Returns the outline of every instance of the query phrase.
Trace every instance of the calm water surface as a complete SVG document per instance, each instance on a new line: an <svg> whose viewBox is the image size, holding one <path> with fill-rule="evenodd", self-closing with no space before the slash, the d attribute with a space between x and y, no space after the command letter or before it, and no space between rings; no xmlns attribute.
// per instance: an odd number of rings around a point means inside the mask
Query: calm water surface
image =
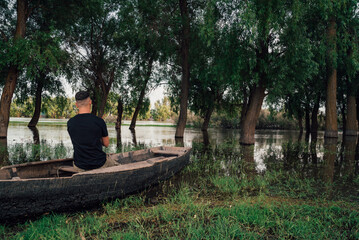
<svg viewBox="0 0 359 240"><path fill-rule="evenodd" d="M8 132L7 146L10 147L17 144L31 144L37 141L44 142L45 140L48 145L56 146L54 145L62 144L69 149L67 157L72 157L72 144L67 131L66 123L67 119L40 119L40 123L37 128L38 130L38 138L34 137L34 132L29 129L26 124L17 122L27 122L31 119L23 118L11 118L11 120ZM176 144L174 139L175 131L175 127L165 126L169 123L153 122L138 122L135 133L132 133L127 126L122 126L121 131L121 142L125 145L138 144L148 146L162 146L160 145L173 146ZM298 141L299 135L299 131L269 130L257 130L255 136L256 142L254 148L254 160L256 164L257 170L264 170L265 166L263 160L269 149L274 150L278 150L278 154L281 154L281 149L283 144L289 141ZM240 132L236 129L209 129L208 134L208 139L203 138L205 137L200 129L190 128L185 130L184 143L185 146L192 146L193 142L208 142L212 145L217 145L230 140L238 141ZM116 152L117 133L114 126L109 124L108 130L111 143L109 152ZM317 147L319 156L323 145L323 132L319 132ZM162 126L144 126L144 124L151 125L164 125ZM57 122L62 122L62 124L53 124ZM124 124L130 123L125 120Z"/></svg>
<svg viewBox="0 0 359 240"><path fill-rule="evenodd" d="M311 176L322 179L326 182L332 182L336 179L349 179L350 181L343 186L346 190L359 193L358 189L351 190L352 183L350 179L354 179L359 173L359 147L357 138L349 138L343 142L341 133L336 141L324 141L323 132L319 132L316 144L304 141L304 136L300 136L299 131L267 130L257 130L255 136L256 142L254 146L241 148L243 160L252 164L255 172L259 173L277 166L286 171L295 172L301 172L304 178ZM28 122L31 119L11 119L7 141L0 140L0 150L7 146L5 156L9 160L5 161L0 152L0 165L6 165L32 161L52 159L67 157L72 157L73 153L71 141L67 131L66 120L57 120L41 119L36 131L29 129L24 122ZM156 122L138 122L135 133L129 130L127 125L121 127L121 135L122 151L128 146L138 145L147 147L162 146L175 146L175 128L166 123ZM230 143L228 151L221 158L221 165L224 170L233 163L231 153L236 154L240 148L239 141L240 134L239 130L227 129L209 129L208 136L203 134L200 129L188 128L185 132L183 145L190 147L198 143L204 143L209 146L214 147L224 143ZM106 151L110 153L118 151L117 146L117 132L114 125L108 124L108 128L110 139L110 146ZM157 126L143 126L147 124ZM130 124L126 120L124 124ZM60 154L56 155L57 150Z"/></svg>

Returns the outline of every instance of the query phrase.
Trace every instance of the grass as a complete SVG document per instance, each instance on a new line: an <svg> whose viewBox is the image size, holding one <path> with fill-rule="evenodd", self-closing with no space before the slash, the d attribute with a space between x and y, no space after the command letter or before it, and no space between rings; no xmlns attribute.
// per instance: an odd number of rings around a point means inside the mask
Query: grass
<svg viewBox="0 0 359 240"><path fill-rule="evenodd" d="M313 164L306 153L306 147L287 144L284 149L285 154L274 154L269 150L266 160L267 171L259 173L253 171L254 164L245 159L242 151L235 142L228 142L208 149L200 144L194 144L191 159L191 164L175 177L147 190L135 195L105 203L97 209L69 214L53 214L45 215L38 219L12 226L0 225L0 238L7 239L359 239L359 207L358 203L359 177L356 173L350 178L341 177L330 182L324 182L319 174L312 174ZM342 188L343 185L351 187L349 192ZM319 171L324 163L319 161Z"/></svg>

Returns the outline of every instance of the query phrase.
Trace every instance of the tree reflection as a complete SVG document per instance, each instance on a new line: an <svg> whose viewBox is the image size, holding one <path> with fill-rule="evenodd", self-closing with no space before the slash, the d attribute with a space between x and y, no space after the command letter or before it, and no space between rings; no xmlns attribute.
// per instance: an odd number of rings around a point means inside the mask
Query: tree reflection
<svg viewBox="0 0 359 240"><path fill-rule="evenodd" d="M9 164L9 155L7 143L7 138L0 138L0 166L10 165Z"/></svg>
<svg viewBox="0 0 359 240"><path fill-rule="evenodd" d="M210 143L209 139L209 135L207 130L202 130L203 138L203 143L205 147L208 147Z"/></svg>
<svg viewBox="0 0 359 240"><path fill-rule="evenodd" d="M243 168L242 174L246 174L245 175L248 179L253 178L256 174L254 156L254 145L242 145L240 146L242 159L243 160L242 164Z"/></svg>
<svg viewBox="0 0 359 240"><path fill-rule="evenodd" d="M355 136L345 136L344 145L345 148L343 162L343 168L342 175L348 177L348 179L352 179L354 175L355 169L355 157L356 151L357 137Z"/></svg>
<svg viewBox="0 0 359 240"><path fill-rule="evenodd" d="M120 149L122 146L121 130L121 129L122 128L116 128L116 139L117 139L116 143L117 149Z"/></svg>
<svg viewBox="0 0 359 240"><path fill-rule="evenodd" d="M35 161L40 161L41 159L40 141L39 132L36 126L34 127L29 127L33 135L33 141L34 143L32 147L32 159Z"/></svg>
<svg viewBox="0 0 359 240"><path fill-rule="evenodd" d="M325 138L324 143L324 154L323 158L324 160L323 177L323 181L327 183L333 183L334 171L334 165L336 158L337 142L337 138Z"/></svg>
<svg viewBox="0 0 359 240"><path fill-rule="evenodd" d="M132 141L134 146L137 147L137 142L135 129L130 129L132 137Z"/></svg>
<svg viewBox="0 0 359 240"><path fill-rule="evenodd" d="M180 147L184 147L184 138L182 137L175 137L175 142L176 146Z"/></svg>
<svg viewBox="0 0 359 240"><path fill-rule="evenodd" d="M36 126L34 127L28 127L31 131L33 135L33 138L34 144L38 145L39 143L40 145L40 141L39 132Z"/></svg>

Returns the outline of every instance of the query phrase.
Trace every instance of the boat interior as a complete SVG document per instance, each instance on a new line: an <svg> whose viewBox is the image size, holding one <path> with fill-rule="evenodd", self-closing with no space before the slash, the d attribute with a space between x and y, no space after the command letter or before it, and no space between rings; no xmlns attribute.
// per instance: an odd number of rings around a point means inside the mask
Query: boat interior
<svg viewBox="0 0 359 240"><path fill-rule="evenodd" d="M78 173L73 167L73 161L72 157L67 159L61 159L26 163L14 165L6 166L0 168L0 180L18 180L22 179L45 178L68 177ZM154 148L122 153L111 154L110 153L108 157L115 159L120 165L130 164L143 161L150 161L155 159L157 160L166 158L171 157L175 157L183 154L189 150L188 148L174 147L158 147Z"/></svg>

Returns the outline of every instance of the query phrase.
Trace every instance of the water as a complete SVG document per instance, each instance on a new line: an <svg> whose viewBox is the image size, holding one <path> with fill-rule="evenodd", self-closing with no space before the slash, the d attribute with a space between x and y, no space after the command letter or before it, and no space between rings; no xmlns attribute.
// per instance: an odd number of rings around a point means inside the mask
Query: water
<svg viewBox="0 0 359 240"><path fill-rule="evenodd" d="M7 144L8 148L21 144L25 144L29 148L32 144L41 142L51 146L61 146L68 150L66 157L72 157L72 143L67 131L66 119L40 119L40 123L37 128L38 132L28 128L26 123L31 119L27 118L11 118L8 134L7 142L2 144ZM156 122L154 121L144 122L138 121L136 128L135 133L131 132L126 125L121 127L121 144L126 145L161 146L163 145L170 146L176 145L175 137L175 128L170 126L170 123ZM299 131L275 130L257 130L255 135L254 158L257 171L262 171L266 169L264 162L269 150L279 156L282 155L282 147L284 143L303 141L304 136L300 137ZM193 142L203 142L212 145L217 145L225 142L229 140L238 141L240 136L239 130L235 129L209 129L208 136L204 135L200 129L192 128L186 128L184 138L184 146L192 146ZM116 152L117 132L114 125L108 124L108 130L111 144L107 152ZM323 159L324 145L323 132L319 132L316 147L316 154L319 159ZM340 133L338 141L340 142L342 137ZM124 124L129 124L129 121L125 121ZM145 126L145 124L150 125L157 125L155 126Z"/></svg>
<svg viewBox="0 0 359 240"><path fill-rule="evenodd" d="M28 118L11 118L10 125L8 131L7 146L11 148L17 144L25 144L29 145L41 142L51 146L56 146L60 144L68 150L67 157L72 157L72 143L67 131L66 119L40 119L40 123L37 128L39 133L35 132L28 128L26 123L31 119ZM175 128L168 126L171 123L156 122L154 121L144 122L138 121L136 128L135 133L131 132L127 125L121 127L121 144L126 145L163 146L172 146L176 145L175 138ZM277 150L277 154L281 154L282 145L289 141L298 141L299 131L271 130L257 130L255 135L254 158L257 170L263 171L266 167L263 161L269 149L273 150ZM208 142L212 145L218 145L230 139L239 141L240 133L238 129L209 129L208 134L208 140L203 134L200 129L190 128L186 128L184 138L184 146L192 146L193 142ZM117 132L114 125L109 124L108 129L111 145L107 152L116 152ZM323 147L323 132L319 132L318 137L318 148L317 153L321 154ZM125 121L124 124L129 124L129 121ZM150 125L157 125L155 126L145 126L145 124Z"/></svg>
<svg viewBox="0 0 359 240"><path fill-rule="evenodd" d="M223 170L223 174L228 175L238 174L240 171L237 164L237 159L243 159L252 166L250 170L255 174L261 174L267 170L284 171L295 174L299 174L301 179L308 179L313 178L330 184L334 183L349 195L359 193L356 187L358 183L353 184L353 180L358 182L359 166L359 147L357 138L348 138L343 143L341 133L336 141L325 141L323 132L318 133L317 143L306 142L298 131L268 130L257 130L255 136L255 145L250 147L240 147L239 143L240 131L231 129L209 129L208 136L199 129L186 128L182 145L190 147L201 144L208 145L211 151L222 144L221 153L218 157L212 152L212 157L220 159L219 167ZM42 119L36 131L28 128L26 123L30 119L12 119L8 131L8 139L0 141L0 145L7 146L7 152L0 152L0 166L25 162L43 160L72 157L72 144L67 131L66 120L56 120ZM170 127L168 123L154 122L139 122L134 133L129 130L127 125L121 127L121 149L117 149L117 132L114 125L107 124L110 140L110 147L105 151L109 152L124 151L130 146L151 147L166 145L171 146L176 145L175 136L175 127ZM155 126L144 126L144 124L157 125ZM238 158L238 152L244 155Z"/></svg>

